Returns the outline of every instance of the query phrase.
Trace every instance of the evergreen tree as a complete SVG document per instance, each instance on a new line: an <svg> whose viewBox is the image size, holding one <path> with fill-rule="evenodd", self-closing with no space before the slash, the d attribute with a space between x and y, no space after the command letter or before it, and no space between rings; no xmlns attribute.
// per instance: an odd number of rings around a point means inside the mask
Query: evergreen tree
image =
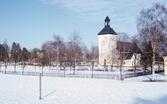
<svg viewBox="0 0 167 104"><path fill-rule="evenodd" d="M42 66L42 76L43 74L43 70L44 66L45 66L49 65L49 57L47 52L43 51L41 53L40 62Z"/></svg>
<svg viewBox="0 0 167 104"><path fill-rule="evenodd" d="M152 70L152 64L153 58L152 60L153 54L153 50L151 44L151 42L148 43L144 43L143 45L144 45L143 53L141 57L141 63L144 69L145 72L149 66L150 67L151 67Z"/></svg>
<svg viewBox="0 0 167 104"><path fill-rule="evenodd" d="M39 49L34 48L31 52L31 61L34 63L39 62L38 57L38 55Z"/></svg>
<svg viewBox="0 0 167 104"><path fill-rule="evenodd" d="M4 61L4 57L5 51L4 47L0 44L0 72L1 70L1 66Z"/></svg>
<svg viewBox="0 0 167 104"><path fill-rule="evenodd" d="M23 48L21 52L21 58L23 69L22 70L22 74L23 74L25 66L26 66L26 61L28 61L30 54L26 48Z"/></svg>
<svg viewBox="0 0 167 104"><path fill-rule="evenodd" d="M4 56L5 69L5 74L6 72L7 67L9 60L9 50L10 50L8 45L5 41L2 45L4 48L5 49Z"/></svg>
<svg viewBox="0 0 167 104"><path fill-rule="evenodd" d="M0 45L0 62L4 62L5 56L5 49L1 43Z"/></svg>
<svg viewBox="0 0 167 104"><path fill-rule="evenodd" d="M21 49L19 43L17 43L13 42L11 49L11 60L14 61L14 72L16 72L16 69L17 61L18 63L21 59Z"/></svg>
<svg viewBox="0 0 167 104"><path fill-rule="evenodd" d="M4 54L4 60L7 61L9 60L9 49L10 51L8 44L7 43L3 43L2 45L4 48L5 53Z"/></svg>

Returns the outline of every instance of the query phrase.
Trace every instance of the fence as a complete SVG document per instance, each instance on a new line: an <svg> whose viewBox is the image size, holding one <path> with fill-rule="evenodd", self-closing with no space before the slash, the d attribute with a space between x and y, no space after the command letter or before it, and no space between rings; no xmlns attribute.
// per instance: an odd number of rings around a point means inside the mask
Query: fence
<svg viewBox="0 0 167 104"><path fill-rule="evenodd" d="M1 70L2 73L11 74L22 75L39 76L39 75L41 72L43 76L58 77L71 77L88 78L99 78L116 79L120 79L120 71L118 67L113 67L107 70L103 68L96 68L98 67L93 68L90 66L88 66L76 67L75 73L73 69L69 67L64 69L62 69L59 67L44 67L44 69L38 66L26 66L25 70L24 68L24 73L21 66L17 66L16 72L14 72L14 66L7 66L9 67L5 70L6 69L2 67ZM141 70L140 69L135 71L135 74L133 70L129 71L127 67L123 67L123 71L122 72L123 78L127 78L139 76L149 74L151 73L145 73Z"/></svg>

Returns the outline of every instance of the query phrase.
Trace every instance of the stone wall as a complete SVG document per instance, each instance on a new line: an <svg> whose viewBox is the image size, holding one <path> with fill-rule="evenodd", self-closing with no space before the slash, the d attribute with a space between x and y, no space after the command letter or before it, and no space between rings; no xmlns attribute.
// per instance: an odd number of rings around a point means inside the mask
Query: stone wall
<svg viewBox="0 0 167 104"><path fill-rule="evenodd" d="M105 62L106 64L107 65L112 65L113 61L114 61L112 57L114 55L113 50L115 50L117 45L117 36L115 35L110 34L106 34L104 35L100 35L98 36L99 46L98 44L99 48L99 65L104 65Z"/></svg>

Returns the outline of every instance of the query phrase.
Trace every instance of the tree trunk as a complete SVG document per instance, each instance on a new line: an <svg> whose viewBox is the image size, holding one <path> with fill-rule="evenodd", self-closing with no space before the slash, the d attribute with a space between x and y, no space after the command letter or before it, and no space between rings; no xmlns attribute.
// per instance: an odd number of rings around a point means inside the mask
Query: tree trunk
<svg viewBox="0 0 167 104"><path fill-rule="evenodd" d="M64 78L65 76L65 66L64 68Z"/></svg>
<svg viewBox="0 0 167 104"><path fill-rule="evenodd" d="M23 64L22 72L22 76L24 73L25 65L25 61Z"/></svg>
<svg viewBox="0 0 167 104"><path fill-rule="evenodd" d="M134 76L136 76L136 65L134 68Z"/></svg>
<svg viewBox="0 0 167 104"><path fill-rule="evenodd" d="M41 101L42 97L42 74L40 72L39 79L39 98Z"/></svg>
<svg viewBox="0 0 167 104"><path fill-rule="evenodd" d="M122 71L122 67L120 67L120 80L123 80Z"/></svg>
<svg viewBox="0 0 167 104"><path fill-rule="evenodd" d="M155 42L153 42L152 45L153 51L153 55L152 68L152 79L154 82L155 78L155 71L154 67L155 63Z"/></svg>
<svg viewBox="0 0 167 104"><path fill-rule="evenodd" d="M73 75L75 75L75 67L74 65L73 71Z"/></svg>
<svg viewBox="0 0 167 104"><path fill-rule="evenodd" d="M121 62L123 60L120 60L120 76L120 80L123 80L122 69L123 62Z"/></svg>
<svg viewBox="0 0 167 104"><path fill-rule="evenodd" d="M14 67L14 72L16 72L16 61Z"/></svg>
<svg viewBox="0 0 167 104"><path fill-rule="evenodd" d="M2 72L1 68L1 64L0 67L0 72Z"/></svg>
<svg viewBox="0 0 167 104"><path fill-rule="evenodd" d="M44 66L42 64L42 77L43 75L43 68Z"/></svg>
<svg viewBox="0 0 167 104"><path fill-rule="evenodd" d="M74 61L73 73L74 76L75 74L75 66L76 68L75 63Z"/></svg>
<svg viewBox="0 0 167 104"><path fill-rule="evenodd" d="M22 70L22 76L24 73L24 66Z"/></svg>
<svg viewBox="0 0 167 104"><path fill-rule="evenodd" d="M6 75L7 66L6 64L5 67L5 73Z"/></svg>
<svg viewBox="0 0 167 104"><path fill-rule="evenodd" d="M136 76L136 53L133 55L135 56L134 63L134 76Z"/></svg>
<svg viewBox="0 0 167 104"><path fill-rule="evenodd" d="M111 71L113 71L113 63L111 66Z"/></svg>
<svg viewBox="0 0 167 104"><path fill-rule="evenodd" d="M93 74L94 68L94 62L92 62L92 71L91 78L93 78Z"/></svg>

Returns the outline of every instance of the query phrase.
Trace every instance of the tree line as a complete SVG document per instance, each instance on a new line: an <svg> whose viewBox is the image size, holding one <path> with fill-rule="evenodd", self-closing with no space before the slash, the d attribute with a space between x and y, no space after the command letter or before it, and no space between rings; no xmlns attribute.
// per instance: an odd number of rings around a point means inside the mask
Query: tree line
<svg viewBox="0 0 167 104"><path fill-rule="evenodd" d="M35 48L31 50L29 50L26 48L25 47L21 48L20 44L16 42L12 42L11 49L8 44L5 42L2 44L0 44L0 60L1 64L0 65L4 64L5 66L5 74L6 72L7 65L12 63L14 66L14 71L15 73L17 68L16 68L18 64L22 66L23 71L24 73L24 68L25 68L27 64L33 65L37 65L42 67L42 70L44 66L57 66L61 68L69 67L73 69L75 75L75 70L77 65L89 63L91 59L91 61L96 61L97 63L98 57L98 47L96 46L92 46L91 49L88 49L82 42L81 38L78 34L77 32L73 32L70 36L70 37L68 41L64 41L64 39L58 35L53 35L53 40L45 42L42 46L41 49Z"/></svg>

